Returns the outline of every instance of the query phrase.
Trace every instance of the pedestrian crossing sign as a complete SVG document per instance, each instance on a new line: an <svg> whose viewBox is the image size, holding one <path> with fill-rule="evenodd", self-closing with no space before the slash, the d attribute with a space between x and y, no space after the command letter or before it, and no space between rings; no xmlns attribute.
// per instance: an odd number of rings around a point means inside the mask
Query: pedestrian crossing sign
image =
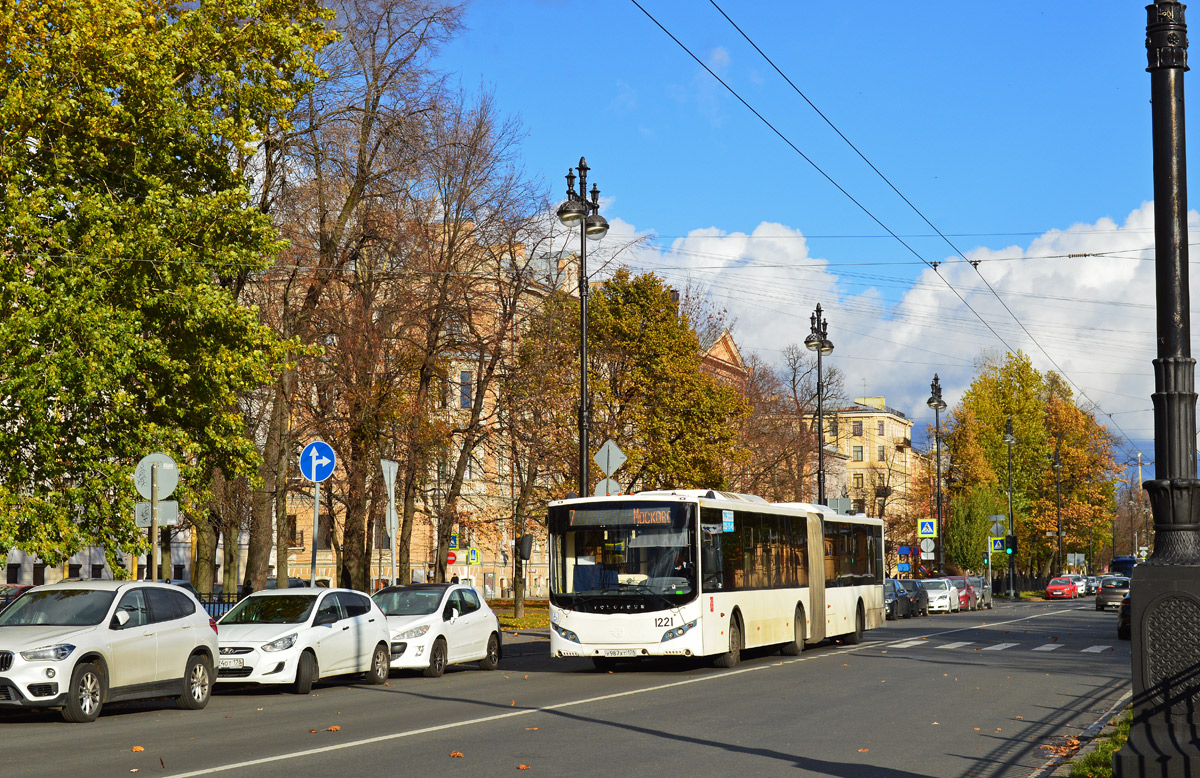
<svg viewBox="0 0 1200 778"><path fill-rule="evenodd" d="M937 537L936 524L935 520L919 520L918 525L918 538L933 538Z"/></svg>
<svg viewBox="0 0 1200 778"><path fill-rule="evenodd" d="M1005 537L989 537L989 547L991 552L996 552L1001 553L1005 552Z"/></svg>

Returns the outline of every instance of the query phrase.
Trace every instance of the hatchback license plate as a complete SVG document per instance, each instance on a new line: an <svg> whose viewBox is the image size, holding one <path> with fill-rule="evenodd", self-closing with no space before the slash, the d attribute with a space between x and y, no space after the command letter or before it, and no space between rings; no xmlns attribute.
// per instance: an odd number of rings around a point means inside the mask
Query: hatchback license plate
<svg viewBox="0 0 1200 778"><path fill-rule="evenodd" d="M636 655L635 649L614 649L612 650L606 650L603 654L607 657L632 657Z"/></svg>
<svg viewBox="0 0 1200 778"><path fill-rule="evenodd" d="M239 658L220 658L218 661L218 669L241 669L243 666L243 659Z"/></svg>

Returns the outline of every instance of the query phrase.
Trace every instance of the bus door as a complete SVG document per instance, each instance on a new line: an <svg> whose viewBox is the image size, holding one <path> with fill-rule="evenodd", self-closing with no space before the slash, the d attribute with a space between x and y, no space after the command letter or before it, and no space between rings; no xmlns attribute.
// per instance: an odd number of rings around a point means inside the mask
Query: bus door
<svg viewBox="0 0 1200 778"><path fill-rule="evenodd" d="M824 584L825 578L825 546L823 520L820 514L810 513L807 520L808 580L810 614L806 614L810 632L809 641L815 643L825 639L826 635L826 609Z"/></svg>

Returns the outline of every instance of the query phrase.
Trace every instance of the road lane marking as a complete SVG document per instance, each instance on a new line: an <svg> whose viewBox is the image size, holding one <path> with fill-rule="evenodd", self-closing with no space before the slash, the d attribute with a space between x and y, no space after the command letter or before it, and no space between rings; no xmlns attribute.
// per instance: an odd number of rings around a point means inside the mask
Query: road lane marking
<svg viewBox="0 0 1200 778"><path fill-rule="evenodd" d="M1049 644L1045 644L1036 647L1031 650L1035 651L1052 651L1060 648L1062 644L1056 643L1051 643Z"/></svg>
<svg viewBox="0 0 1200 778"><path fill-rule="evenodd" d="M1108 645L1096 645L1082 650L1082 653L1101 653L1110 650L1112 647Z"/></svg>
<svg viewBox="0 0 1200 778"><path fill-rule="evenodd" d="M937 648L942 649L953 649L960 648L965 646L972 645L973 641L968 641L964 642L953 642L937 646Z"/></svg>
<svg viewBox="0 0 1200 778"><path fill-rule="evenodd" d="M811 653L787 660L648 687L532 708L528 708L492 715L357 740L339 744L238 762L182 773L172 774L171 778L193 778L227 772L244 768L301 758L464 727L557 710L726 678L731 676L768 670L779 666L837 656L883 645L879 642L868 641L861 644L829 652Z"/></svg>
<svg viewBox="0 0 1200 778"><path fill-rule="evenodd" d="M1001 643L991 646L986 647L980 650L989 651L996 651L1003 650L1019 645L1016 643L1009 643Z"/></svg>
<svg viewBox="0 0 1200 778"><path fill-rule="evenodd" d="M891 645L892 648L909 648L924 644L928 641L921 639L916 640L911 640Z"/></svg>

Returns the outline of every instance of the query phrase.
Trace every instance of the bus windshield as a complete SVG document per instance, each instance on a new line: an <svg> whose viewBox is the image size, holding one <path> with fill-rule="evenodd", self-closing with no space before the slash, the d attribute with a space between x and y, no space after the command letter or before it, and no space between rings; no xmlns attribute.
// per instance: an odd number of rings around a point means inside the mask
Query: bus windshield
<svg viewBox="0 0 1200 778"><path fill-rule="evenodd" d="M694 506L681 503L665 503L643 502L602 503L551 507L549 521L553 548L551 596L558 606L597 611L639 609L651 610L674 607L692 600L696 594L696 584Z"/></svg>

